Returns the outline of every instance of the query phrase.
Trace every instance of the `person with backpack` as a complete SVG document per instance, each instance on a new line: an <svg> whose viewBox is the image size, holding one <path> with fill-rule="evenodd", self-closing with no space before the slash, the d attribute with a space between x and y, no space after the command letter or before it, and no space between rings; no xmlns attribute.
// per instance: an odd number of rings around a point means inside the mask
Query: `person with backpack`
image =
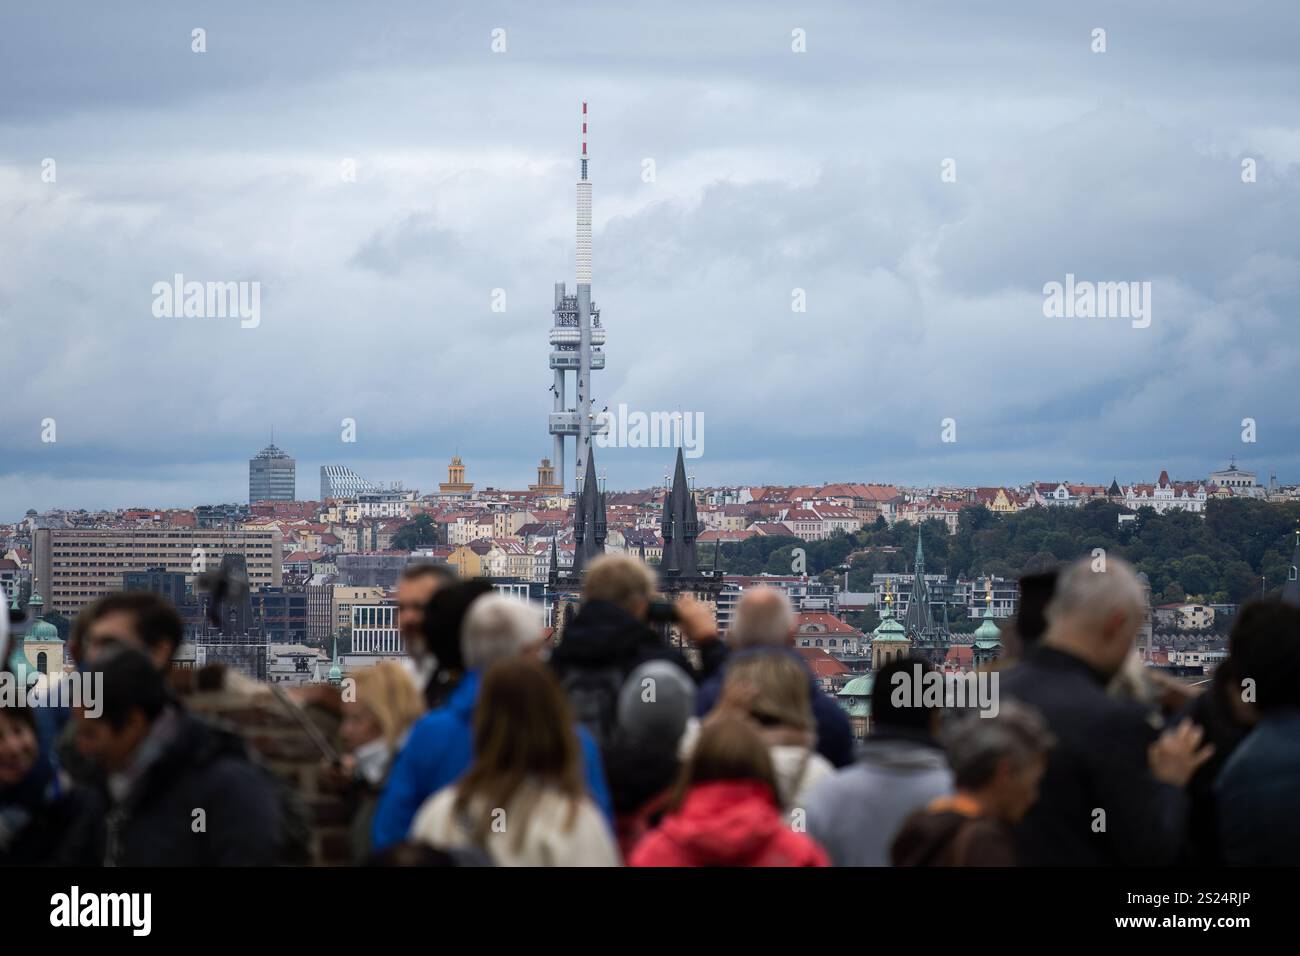
<svg viewBox="0 0 1300 956"><path fill-rule="evenodd" d="M726 653L717 640L717 627L707 606L685 595L673 604L677 626L699 651L700 667L694 666L680 650L672 646L646 622L658 586L652 569L632 556L609 554L599 557L590 564L583 585L583 600L578 612L565 628L548 660L571 702L576 717L603 748L609 744L616 725L619 693L632 670L648 660L667 660L677 665L698 683L715 673Z"/></svg>
<svg viewBox="0 0 1300 956"><path fill-rule="evenodd" d="M93 763L98 773L92 788L93 801L79 825L82 840L97 860L108 866L265 866L280 863L286 838L279 792L269 773L251 761L242 740L191 715L168 694L163 675L147 654L129 647L97 655L89 670L92 679L103 679L99 715L82 710L75 715L75 743L82 755Z"/></svg>
<svg viewBox="0 0 1300 956"><path fill-rule="evenodd" d="M496 661L537 655L542 641L542 621L540 613L526 602L500 594L489 594L474 601L466 613L461 640L465 671L445 705L424 715L415 724L392 769L376 810L372 834L372 850L382 851L406 839L417 812L428 797L457 780L473 763L473 720L485 671ZM608 820L613 818L601 755L590 735L578 726L581 763L589 795Z"/></svg>

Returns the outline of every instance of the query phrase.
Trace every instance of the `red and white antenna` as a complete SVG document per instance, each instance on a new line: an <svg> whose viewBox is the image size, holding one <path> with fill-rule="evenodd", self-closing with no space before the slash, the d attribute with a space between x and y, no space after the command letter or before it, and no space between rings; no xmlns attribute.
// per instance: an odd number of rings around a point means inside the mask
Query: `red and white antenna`
<svg viewBox="0 0 1300 956"><path fill-rule="evenodd" d="M581 157L581 179L586 181L588 172L587 165L588 156L587 147L587 135L588 131L587 116L588 109L586 100L582 104L582 118Z"/></svg>
<svg viewBox="0 0 1300 956"><path fill-rule="evenodd" d="M592 251L592 185L588 178L587 127L587 102L582 102L582 131L580 164L582 177L577 185L577 263L576 278L579 285L591 285Z"/></svg>

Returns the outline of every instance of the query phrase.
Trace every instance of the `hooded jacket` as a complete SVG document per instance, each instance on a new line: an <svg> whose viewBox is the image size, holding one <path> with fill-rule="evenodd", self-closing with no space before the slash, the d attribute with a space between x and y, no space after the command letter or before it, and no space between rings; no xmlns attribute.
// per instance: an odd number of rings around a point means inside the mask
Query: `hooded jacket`
<svg viewBox="0 0 1300 956"><path fill-rule="evenodd" d="M692 788L680 807L638 843L628 862L637 867L786 867L827 866L829 861L823 849L806 835L790 829L770 787L761 781L738 780L705 782Z"/></svg>
<svg viewBox="0 0 1300 956"><path fill-rule="evenodd" d="M863 744L859 761L824 781L814 789L806 804L808 832L825 847L835 866L890 866L889 848L905 819L914 811L953 791L953 778L942 750L928 736L892 730L873 735Z"/></svg>

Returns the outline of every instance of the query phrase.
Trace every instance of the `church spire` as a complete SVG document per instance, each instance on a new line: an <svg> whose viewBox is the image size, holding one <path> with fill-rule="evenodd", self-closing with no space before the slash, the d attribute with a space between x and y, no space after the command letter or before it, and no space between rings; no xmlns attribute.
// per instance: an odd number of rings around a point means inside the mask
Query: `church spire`
<svg viewBox="0 0 1300 956"><path fill-rule="evenodd" d="M1288 572L1288 578L1282 589L1282 601L1300 607L1300 528L1296 529L1295 536L1295 547Z"/></svg>

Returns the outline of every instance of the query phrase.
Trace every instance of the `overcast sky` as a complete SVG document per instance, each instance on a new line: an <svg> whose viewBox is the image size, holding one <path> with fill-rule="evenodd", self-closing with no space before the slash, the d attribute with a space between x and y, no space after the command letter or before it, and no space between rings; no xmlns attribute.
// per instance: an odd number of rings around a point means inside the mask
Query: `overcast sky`
<svg viewBox="0 0 1300 956"><path fill-rule="evenodd" d="M1285 2L1011 3L352 3L159 2L5 5L0 22L0 367L6 387L0 439L0 520L45 507L188 506L247 497L247 462L270 438L297 458L299 497L316 497L321 463L344 463L370 479L431 489L457 450L479 486L523 487L550 449L548 343L553 282L573 282L579 102L589 100L595 211L593 294L608 330L607 367L592 378L596 404L703 414L704 455L690 464L699 483L1133 481L1202 476L1234 456L1261 475L1300 481L1300 341L1295 332L1300 289L1300 5ZM237 318L155 318L152 285L179 273L188 280L260 282L260 325L242 329ZM1044 317L1044 285L1067 275L1095 282L1151 282L1151 320ZM671 450L598 449L596 461L614 488L661 482ZM356 443L341 441L343 418L356 419ZM793 289L805 289L807 312L792 312ZM206 53L193 52L192 29L206 30ZM1257 442L1242 442L1244 418L1255 419ZM941 441L943 419L955 420L956 442ZM505 289L506 311L492 311L493 289ZM1243 159L1254 159L1256 182L1243 183Z"/></svg>

